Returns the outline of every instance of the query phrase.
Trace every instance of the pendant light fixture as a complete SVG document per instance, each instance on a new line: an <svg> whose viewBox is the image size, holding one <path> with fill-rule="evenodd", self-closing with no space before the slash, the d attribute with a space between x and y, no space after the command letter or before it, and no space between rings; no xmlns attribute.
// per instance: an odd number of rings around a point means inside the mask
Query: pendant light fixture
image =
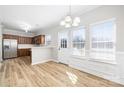
<svg viewBox="0 0 124 93"><path fill-rule="evenodd" d="M64 28L69 28L73 26L79 26L80 22L80 18L78 17L72 17L71 13L72 9L71 11L71 4L69 7L69 12L65 18L60 22L60 25L66 27Z"/></svg>

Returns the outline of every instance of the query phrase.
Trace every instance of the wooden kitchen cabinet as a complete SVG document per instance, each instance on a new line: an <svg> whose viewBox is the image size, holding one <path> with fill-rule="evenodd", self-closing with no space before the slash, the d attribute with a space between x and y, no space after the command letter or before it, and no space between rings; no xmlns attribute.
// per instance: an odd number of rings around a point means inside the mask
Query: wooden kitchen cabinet
<svg viewBox="0 0 124 93"><path fill-rule="evenodd" d="M19 36L15 35L3 34L3 39L16 39L18 42L18 44L45 44L45 35L40 35L33 37L29 37Z"/></svg>
<svg viewBox="0 0 124 93"><path fill-rule="evenodd" d="M18 44L32 44L32 39L33 38L29 37L18 36Z"/></svg>
<svg viewBox="0 0 124 93"><path fill-rule="evenodd" d="M33 39L33 43L36 44L45 44L45 35L38 35L40 36L35 36Z"/></svg>
<svg viewBox="0 0 124 93"><path fill-rule="evenodd" d="M18 42L18 44L32 44L32 37L28 37L20 36L15 35L3 34L3 39L16 39Z"/></svg>
<svg viewBox="0 0 124 93"><path fill-rule="evenodd" d="M32 37L28 37L28 43L31 44L32 44Z"/></svg>
<svg viewBox="0 0 124 93"><path fill-rule="evenodd" d="M22 44L22 38L23 37L19 36L18 41L19 44Z"/></svg>
<svg viewBox="0 0 124 93"><path fill-rule="evenodd" d="M31 56L31 53L30 48L25 48L27 49L18 49L18 57L27 56Z"/></svg>
<svg viewBox="0 0 124 93"><path fill-rule="evenodd" d="M3 34L3 39L14 39L18 40L18 36L15 35Z"/></svg>
<svg viewBox="0 0 124 93"><path fill-rule="evenodd" d="M10 35L6 34L3 34L3 39L11 39Z"/></svg>
<svg viewBox="0 0 124 93"><path fill-rule="evenodd" d="M45 35L40 35L33 37L27 37L15 35L5 34L3 34L3 39L16 39L18 42L18 44L45 44ZM20 49L16 50L18 51L17 55L18 53L18 57L25 56L30 56L31 54L31 52L29 48L24 48L26 49Z"/></svg>

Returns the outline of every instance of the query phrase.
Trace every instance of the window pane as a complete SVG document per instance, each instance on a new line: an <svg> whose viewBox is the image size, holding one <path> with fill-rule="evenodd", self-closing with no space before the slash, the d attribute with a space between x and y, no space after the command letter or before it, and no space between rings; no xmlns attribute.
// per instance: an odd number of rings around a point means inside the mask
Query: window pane
<svg viewBox="0 0 124 93"><path fill-rule="evenodd" d="M106 48L112 49L114 46L113 42L106 42Z"/></svg>
<svg viewBox="0 0 124 93"><path fill-rule="evenodd" d="M67 42L68 36L67 32L60 32L59 35L59 40L60 48L67 48Z"/></svg>
<svg viewBox="0 0 124 93"><path fill-rule="evenodd" d="M97 48L97 43L92 43L92 48Z"/></svg>
<svg viewBox="0 0 124 93"><path fill-rule="evenodd" d="M92 45L91 50L91 57L95 58L104 59L108 58L111 59L109 58L115 59L113 58L114 56L115 48L114 50L115 37L115 24L113 20L109 21L111 20L107 21L103 23L96 24L91 26L91 38L92 42L91 45L92 43L91 47Z"/></svg>
<svg viewBox="0 0 124 93"><path fill-rule="evenodd" d="M114 28L114 22L110 21L102 23L92 26L92 40L95 41L112 41L113 39L114 32L113 34Z"/></svg>
<svg viewBox="0 0 124 93"><path fill-rule="evenodd" d="M79 29L75 31L73 31L73 42L84 42L85 40L85 29L81 28L82 29Z"/></svg>
<svg viewBox="0 0 124 93"><path fill-rule="evenodd" d="M84 28L80 28L78 29L73 31L73 36L72 34L73 42L72 40L73 46L73 55L77 55L82 56L83 54L83 57L85 53L84 50L85 42L84 44L85 40L85 29Z"/></svg>
<svg viewBox="0 0 124 93"><path fill-rule="evenodd" d="M67 48L67 40L68 39L62 38L60 42L61 44L61 48Z"/></svg>

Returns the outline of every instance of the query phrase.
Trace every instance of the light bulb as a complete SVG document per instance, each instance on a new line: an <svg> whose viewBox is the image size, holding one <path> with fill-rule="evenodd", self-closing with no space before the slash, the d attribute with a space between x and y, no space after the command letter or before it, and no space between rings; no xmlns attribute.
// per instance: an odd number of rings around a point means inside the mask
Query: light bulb
<svg viewBox="0 0 124 93"><path fill-rule="evenodd" d="M78 26L80 24L75 22L71 25L74 26Z"/></svg>
<svg viewBox="0 0 124 93"><path fill-rule="evenodd" d="M65 21L61 21L60 24L62 26L66 25L65 24Z"/></svg>
<svg viewBox="0 0 124 93"><path fill-rule="evenodd" d="M66 16L65 19L66 22L71 22L72 20L71 16Z"/></svg>
<svg viewBox="0 0 124 93"><path fill-rule="evenodd" d="M26 34L28 31L29 30L25 30Z"/></svg>
<svg viewBox="0 0 124 93"><path fill-rule="evenodd" d="M65 24L65 28L70 28L72 26L69 24Z"/></svg>
<svg viewBox="0 0 124 93"><path fill-rule="evenodd" d="M74 19L74 23L80 23L80 18L79 17L75 17Z"/></svg>

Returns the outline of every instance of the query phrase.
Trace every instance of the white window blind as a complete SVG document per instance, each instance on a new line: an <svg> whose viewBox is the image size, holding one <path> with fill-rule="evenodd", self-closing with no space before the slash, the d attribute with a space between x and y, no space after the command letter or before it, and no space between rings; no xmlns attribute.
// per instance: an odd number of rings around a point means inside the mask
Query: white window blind
<svg viewBox="0 0 124 93"><path fill-rule="evenodd" d="M116 28L115 20L109 20L96 24L91 25L91 46L90 57L94 59L98 59L109 60L115 60L115 39L116 41L115 36L116 31L114 30L116 30L115 26Z"/></svg>
<svg viewBox="0 0 124 93"><path fill-rule="evenodd" d="M50 45L51 43L51 35L45 35L45 43L46 45Z"/></svg>
<svg viewBox="0 0 124 93"><path fill-rule="evenodd" d="M73 51L73 55L82 56L86 55L85 54L85 28L81 27L82 28L77 29L72 32L72 39Z"/></svg>

